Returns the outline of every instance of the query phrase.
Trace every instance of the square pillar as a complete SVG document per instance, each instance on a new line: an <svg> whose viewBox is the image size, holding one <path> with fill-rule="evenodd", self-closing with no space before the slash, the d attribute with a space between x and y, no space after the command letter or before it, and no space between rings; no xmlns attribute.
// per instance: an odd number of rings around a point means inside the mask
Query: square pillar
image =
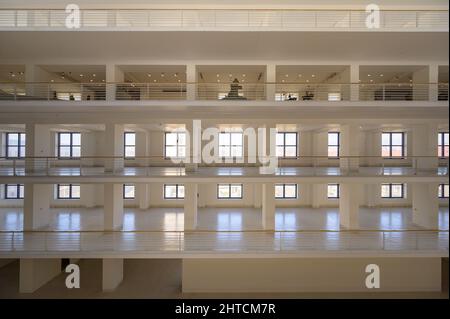
<svg viewBox="0 0 450 319"><path fill-rule="evenodd" d="M202 128L200 120L187 121L185 125L186 137L186 158L184 162L186 171L192 172L198 170L198 164L201 163L201 154L202 150L201 140Z"/></svg>
<svg viewBox="0 0 450 319"><path fill-rule="evenodd" d="M429 81L430 85L429 92L429 97L430 101L438 101L439 89L439 85L438 87L439 81L439 65L435 64L431 64L433 65L429 65Z"/></svg>
<svg viewBox="0 0 450 319"><path fill-rule="evenodd" d="M350 100L353 101L359 101L360 79L360 66L356 64L351 64L350 67L350 83L351 81L350 90Z"/></svg>
<svg viewBox="0 0 450 319"><path fill-rule="evenodd" d="M137 165L145 167L149 165L149 159L147 158L149 155L149 134L146 130L142 132L137 132L135 133L136 141L136 157L137 157L136 161Z"/></svg>
<svg viewBox="0 0 450 319"><path fill-rule="evenodd" d="M138 197L139 207L140 209L144 210L149 209L150 205L150 193L149 189L150 189L149 184L145 184L139 183L140 184L136 184L136 193Z"/></svg>
<svg viewBox="0 0 450 319"><path fill-rule="evenodd" d="M438 165L437 148L438 150L438 129L437 125L427 124L422 125L414 125L412 128L412 139L411 143L412 147L412 163L413 167L417 170L426 171L432 171L437 169ZM424 156L430 156L428 157L422 157Z"/></svg>
<svg viewBox="0 0 450 319"><path fill-rule="evenodd" d="M266 66L266 100L270 101L274 101L275 100L276 86L276 65L274 64L269 64L267 65Z"/></svg>
<svg viewBox="0 0 450 319"><path fill-rule="evenodd" d="M109 292L113 291L120 285L123 280L123 259L102 259L102 288L104 292Z"/></svg>
<svg viewBox="0 0 450 319"><path fill-rule="evenodd" d="M341 183L339 187L340 187L339 210L340 221L340 225L346 229L359 229L359 208L362 194L361 190L362 186L361 184L353 183Z"/></svg>
<svg viewBox="0 0 450 319"><path fill-rule="evenodd" d="M50 126L46 125L39 125L31 123L32 124L26 124L25 130L26 140L26 148L25 153L26 157L25 162L25 168L26 172L46 171L48 167L48 163L46 157L52 157L54 152L52 149Z"/></svg>
<svg viewBox="0 0 450 319"><path fill-rule="evenodd" d="M104 186L104 231L111 231L121 229L123 224L123 184L105 183Z"/></svg>
<svg viewBox="0 0 450 319"><path fill-rule="evenodd" d="M38 229L48 225L50 222L50 200L52 196L52 184L41 184L25 183L24 186L24 230L29 231Z"/></svg>
<svg viewBox="0 0 450 319"><path fill-rule="evenodd" d="M263 226L262 224L264 230L275 230L275 183L263 183L262 186L262 220Z"/></svg>
<svg viewBox="0 0 450 319"><path fill-rule="evenodd" d="M196 229L197 225L198 203L198 183L185 183L184 186L185 190L184 207L184 230L192 230Z"/></svg>
<svg viewBox="0 0 450 319"><path fill-rule="evenodd" d="M196 78L197 78L196 73L196 65L192 64L188 64L187 66L186 64L186 80L187 84L186 89L186 99L189 100L196 100L197 91Z"/></svg>
<svg viewBox="0 0 450 319"><path fill-rule="evenodd" d="M326 187L326 185L320 184L312 184L308 185L311 191L311 204L312 208L319 208L320 206L321 196L319 195L324 195L324 193L320 191L325 187ZM326 192L325 195L326 197Z"/></svg>
<svg viewBox="0 0 450 319"><path fill-rule="evenodd" d="M429 100L430 96L429 93L430 85L429 87L430 80L431 68L427 67L423 67L413 72L412 77L412 84L411 82L412 90L412 96L413 100L417 101L422 100L420 101Z"/></svg>
<svg viewBox="0 0 450 319"><path fill-rule="evenodd" d="M106 100L108 101L112 101L116 100L116 92L117 83L123 83L124 81L124 74L122 70L117 66L113 64L107 64L106 67L106 76L105 74L107 84L106 85ZM119 94L120 96L120 92L117 92Z"/></svg>
<svg viewBox="0 0 450 319"><path fill-rule="evenodd" d="M410 183L407 188L411 190L412 199L413 223L419 226L429 229L438 229L438 222L439 200L437 195L438 193L438 183Z"/></svg>
<svg viewBox="0 0 450 319"><path fill-rule="evenodd" d="M19 293L32 293L47 283L61 273L61 259L20 259L19 287Z"/></svg>
<svg viewBox="0 0 450 319"><path fill-rule="evenodd" d="M124 125L120 124L106 124L105 129L105 152L104 156L109 157L116 157L114 158L104 158L105 172L114 172L123 170L124 164Z"/></svg>
<svg viewBox="0 0 450 319"><path fill-rule="evenodd" d="M360 129L358 125L350 124L352 125L342 125L340 132L340 155L342 156L340 159L340 166L341 170L357 172L359 169L359 160L358 156L360 155Z"/></svg>
<svg viewBox="0 0 450 319"><path fill-rule="evenodd" d="M274 174L278 166L278 158L276 155L276 136L277 130L275 124L267 124L262 132L260 128L258 128L257 136L258 142L257 149L259 161L260 161L261 165L259 170L260 174Z"/></svg>

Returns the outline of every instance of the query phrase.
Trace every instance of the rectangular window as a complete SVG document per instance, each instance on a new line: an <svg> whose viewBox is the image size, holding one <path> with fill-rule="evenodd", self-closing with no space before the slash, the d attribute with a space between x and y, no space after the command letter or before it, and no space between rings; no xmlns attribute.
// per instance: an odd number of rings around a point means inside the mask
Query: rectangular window
<svg viewBox="0 0 450 319"><path fill-rule="evenodd" d="M218 184L217 187L217 198L220 199L242 199L243 191L243 185L241 184Z"/></svg>
<svg viewBox="0 0 450 319"><path fill-rule="evenodd" d="M127 200L134 199L135 199L135 185L125 184L123 186L123 199L129 199Z"/></svg>
<svg viewBox="0 0 450 319"><path fill-rule="evenodd" d="M184 199L185 191L184 185L180 184L165 184L164 187L164 199Z"/></svg>
<svg viewBox="0 0 450 319"><path fill-rule="evenodd" d="M337 92L333 93L328 93L328 101L341 101L341 93Z"/></svg>
<svg viewBox="0 0 450 319"><path fill-rule="evenodd" d="M276 137L276 156L284 158L297 157L297 149L298 133L296 132L277 132Z"/></svg>
<svg viewBox="0 0 450 319"><path fill-rule="evenodd" d="M166 158L185 158L186 154L186 133L184 132L166 132L165 135L165 146L164 153Z"/></svg>
<svg viewBox="0 0 450 319"><path fill-rule="evenodd" d="M77 158L81 156L81 133L75 133L72 132L68 133L58 133L58 157L63 158Z"/></svg>
<svg viewBox="0 0 450 319"><path fill-rule="evenodd" d="M78 184L58 184L57 187L57 199L80 199L80 185Z"/></svg>
<svg viewBox="0 0 450 319"><path fill-rule="evenodd" d="M340 133L338 132L329 132L328 135L328 157L339 157L340 151Z"/></svg>
<svg viewBox="0 0 450 319"><path fill-rule="evenodd" d="M405 133L403 132L395 133L397 132L382 132L382 157L387 158L400 158L404 157L405 153Z"/></svg>
<svg viewBox="0 0 450 319"><path fill-rule="evenodd" d="M392 183L388 184L382 184L381 187L381 197L384 198L404 198L404 184L397 184Z"/></svg>
<svg viewBox="0 0 450 319"><path fill-rule="evenodd" d="M441 198L449 198L449 184L440 184L439 186L438 193L438 197Z"/></svg>
<svg viewBox="0 0 450 319"><path fill-rule="evenodd" d="M438 135L438 155L440 158L444 158L449 157L449 132L439 132Z"/></svg>
<svg viewBox="0 0 450 319"><path fill-rule="evenodd" d="M124 135L124 157L127 158L134 158L136 155L136 134L133 132L125 132Z"/></svg>
<svg viewBox="0 0 450 319"><path fill-rule="evenodd" d="M6 157L9 158L21 158L25 156L25 151L26 137L25 133L6 133Z"/></svg>
<svg viewBox="0 0 450 319"><path fill-rule="evenodd" d="M22 184L6 184L5 187L5 199L23 199L24 197L24 185Z"/></svg>
<svg viewBox="0 0 450 319"><path fill-rule="evenodd" d="M339 184L328 184L327 187L327 195L328 199L338 199L340 196L340 188Z"/></svg>
<svg viewBox="0 0 450 319"><path fill-rule="evenodd" d="M297 184L276 184L275 187L275 198L278 199L296 199L298 195L297 192Z"/></svg>
<svg viewBox="0 0 450 319"><path fill-rule="evenodd" d="M243 155L243 132L219 132L219 157L226 158L241 158Z"/></svg>

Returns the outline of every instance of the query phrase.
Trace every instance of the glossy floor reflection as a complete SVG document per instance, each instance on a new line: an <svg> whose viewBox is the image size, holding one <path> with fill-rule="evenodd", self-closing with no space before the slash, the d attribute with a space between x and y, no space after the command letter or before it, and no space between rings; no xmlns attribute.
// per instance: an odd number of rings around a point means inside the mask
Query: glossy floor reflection
<svg viewBox="0 0 450 319"><path fill-rule="evenodd" d="M253 208L200 208L198 214L198 222L197 226L198 230L229 231L262 230L261 210ZM275 229L282 231L307 230L339 230L339 208L277 208L275 219ZM154 208L146 210L131 208L124 208L123 231L183 231L184 223L184 217L183 208ZM42 230L75 231L103 231L103 208L52 208L50 212L50 223ZM391 230L419 229L412 221L412 208L401 208L360 208L360 229ZM23 208L0 208L0 231L23 231ZM449 230L449 207L440 207L439 214L439 230Z"/></svg>

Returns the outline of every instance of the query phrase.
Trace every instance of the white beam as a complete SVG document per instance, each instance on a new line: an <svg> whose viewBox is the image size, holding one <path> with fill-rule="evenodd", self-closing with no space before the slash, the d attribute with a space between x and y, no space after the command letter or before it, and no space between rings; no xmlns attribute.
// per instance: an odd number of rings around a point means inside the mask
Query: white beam
<svg viewBox="0 0 450 319"><path fill-rule="evenodd" d="M52 184L40 184L24 183L24 218L23 227L25 231L35 230L48 225L50 222L50 200L52 196Z"/></svg>
<svg viewBox="0 0 450 319"><path fill-rule="evenodd" d="M185 190L184 207L184 230L194 230L197 226L198 201L198 183L184 183Z"/></svg>
<svg viewBox="0 0 450 319"><path fill-rule="evenodd" d="M117 230L122 228L123 222L123 184L105 183L104 186L104 230L109 231Z"/></svg>
<svg viewBox="0 0 450 319"><path fill-rule="evenodd" d="M362 185L357 183L343 183L339 185L340 189L339 208L340 221L340 225L346 229L359 229L359 209L361 198L361 191Z"/></svg>

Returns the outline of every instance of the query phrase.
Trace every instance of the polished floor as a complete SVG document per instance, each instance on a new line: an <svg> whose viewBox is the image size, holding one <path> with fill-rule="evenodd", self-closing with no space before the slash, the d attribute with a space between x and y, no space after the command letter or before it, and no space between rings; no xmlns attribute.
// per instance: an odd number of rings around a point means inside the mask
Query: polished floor
<svg viewBox="0 0 450 319"><path fill-rule="evenodd" d="M58 167L39 169L32 172L26 171L23 166L15 167L8 165L4 165L0 167L0 176L107 176L136 176L159 177L178 176L197 177L232 176L255 177L268 174L261 174L259 167L200 167L194 172L187 171L182 167L127 167L113 171L105 171L104 167ZM435 170L419 170L409 167L360 167L359 172L351 172L343 170L338 167L280 167L276 169L274 176L301 176L305 177L316 176L442 176L448 174L448 167L442 166Z"/></svg>
<svg viewBox="0 0 450 319"><path fill-rule="evenodd" d="M197 229L201 230L224 231L239 231L262 230L261 210L254 208L199 208ZM279 231L312 230L339 230L339 208L277 208L275 218L275 229ZM153 208L146 210L142 210L134 208L124 208L122 231L184 231L184 216L182 208ZM50 223L41 230L71 231L103 231L103 208L52 208L49 215ZM410 230L421 229L412 223L412 209L405 207L397 208L360 208L360 228L368 230ZM23 208L0 208L0 231L23 231ZM449 230L449 207L440 207L439 214L439 230Z"/></svg>
<svg viewBox="0 0 450 319"><path fill-rule="evenodd" d="M31 298L35 299L48 298L66 299L71 298L159 298L182 298L186 299L193 298L279 298L303 298L307 299L314 298L333 298L345 299L368 298L372 299L385 298L406 298L410 299L425 298L443 298L448 299L448 272L443 272L443 292L405 293L325 293L191 293L182 293L181 289L182 271L182 261L178 259L128 259L124 261L124 280L114 292L102 292L101 283L102 274L101 259L84 259L79 261L81 276L80 289L66 289L65 284L66 274L62 273L32 294L22 294L18 292L19 280L19 261L14 261L0 269L0 299L7 298Z"/></svg>

